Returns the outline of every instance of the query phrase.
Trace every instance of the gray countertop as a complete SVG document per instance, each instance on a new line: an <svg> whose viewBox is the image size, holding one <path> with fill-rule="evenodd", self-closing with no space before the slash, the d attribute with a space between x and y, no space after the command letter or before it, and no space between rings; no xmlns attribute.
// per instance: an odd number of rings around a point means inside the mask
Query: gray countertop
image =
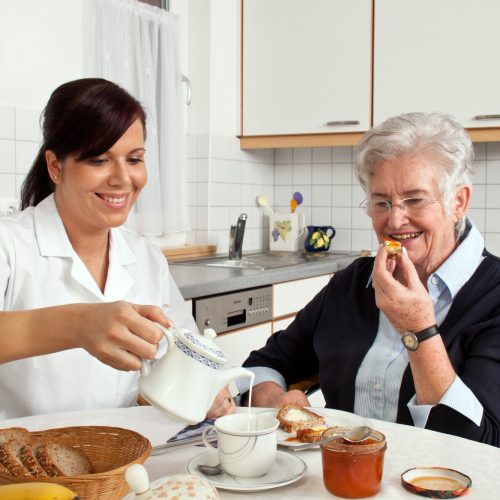
<svg viewBox="0 0 500 500"><path fill-rule="evenodd" d="M184 298L189 299L197 298L244 289L289 281L333 273L348 266L359 254L354 252L348 255L343 254L337 258L264 270L212 267L196 265L190 265L180 262L170 264L170 271Z"/></svg>

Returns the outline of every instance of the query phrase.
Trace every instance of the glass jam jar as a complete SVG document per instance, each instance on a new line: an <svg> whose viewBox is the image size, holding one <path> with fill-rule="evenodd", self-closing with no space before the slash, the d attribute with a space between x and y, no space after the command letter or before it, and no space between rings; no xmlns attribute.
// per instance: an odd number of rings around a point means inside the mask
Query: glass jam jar
<svg viewBox="0 0 500 500"><path fill-rule="evenodd" d="M379 491L382 479L384 456L387 447L385 436L381 433L374 430L367 439L359 443L351 443L339 437L321 446L324 485L329 492L340 497L349 498L362 498L372 496ZM338 432L347 431L349 428L333 428L323 433L322 437L326 438Z"/></svg>

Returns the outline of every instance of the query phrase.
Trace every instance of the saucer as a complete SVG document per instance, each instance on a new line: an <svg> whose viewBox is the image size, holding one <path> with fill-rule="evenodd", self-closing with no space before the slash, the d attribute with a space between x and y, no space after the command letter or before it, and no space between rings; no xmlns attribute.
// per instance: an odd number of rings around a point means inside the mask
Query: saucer
<svg viewBox="0 0 500 500"><path fill-rule="evenodd" d="M276 460L270 471L264 475L254 478L246 478L237 476L233 476L224 472L217 475L207 475L198 470L197 466L201 464L214 464L217 458L216 454L209 451L197 455L190 459L186 466L186 470L192 474L198 474L210 481L216 488L233 491L243 491L248 492L265 490L280 487L294 482L300 479L306 471L306 464L298 457L282 451L277 451Z"/></svg>

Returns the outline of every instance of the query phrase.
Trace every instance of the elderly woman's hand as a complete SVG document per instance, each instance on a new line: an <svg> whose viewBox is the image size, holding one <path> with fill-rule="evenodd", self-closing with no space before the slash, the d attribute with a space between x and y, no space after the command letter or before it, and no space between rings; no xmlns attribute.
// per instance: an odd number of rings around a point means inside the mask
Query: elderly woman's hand
<svg viewBox="0 0 500 500"><path fill-rule="evenodd" d="M234 413L236 409L236 405L234 400L229 390L229 386L227 386L219 392L214 401L211 407L207 413L206 418L212 419L217 418L224 415Z"/></svg>
<svg viewBox="0 0 500 500"><path fill-rule="evenodd" d="M375 291L376 306L383 311L391 322L400 333L406 330L413 331L419 331L435 324L434 308L430 297L425 287L422 283L413 264L404 248L402 258L397 262L387 258L387 253L382 246L376 255L372 277L372 284Z"/></svg>

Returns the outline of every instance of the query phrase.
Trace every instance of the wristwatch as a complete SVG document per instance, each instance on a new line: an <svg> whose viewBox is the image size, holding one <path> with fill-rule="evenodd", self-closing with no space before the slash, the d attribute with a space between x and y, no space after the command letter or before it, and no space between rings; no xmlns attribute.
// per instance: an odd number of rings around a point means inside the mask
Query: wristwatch
<svg viewBox="0 0 500 500"><path fill-rule="evenodd" d="M402 333L401 340L403 344L408 350L413 351L417 350L419 344L428 339L440 333L436 324L431 326L418 332L405 331Z"/></svg>

